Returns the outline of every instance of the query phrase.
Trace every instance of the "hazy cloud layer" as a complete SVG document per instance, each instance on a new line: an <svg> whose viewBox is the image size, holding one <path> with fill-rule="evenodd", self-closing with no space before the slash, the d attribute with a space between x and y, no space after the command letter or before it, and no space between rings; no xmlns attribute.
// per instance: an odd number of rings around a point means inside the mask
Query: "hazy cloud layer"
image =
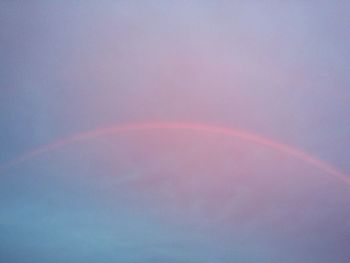
<svg viewBox="0 0 350 263"><path fill-rule="evenodd" d="M132 122L163 121L178 121L216 124L256 133L304 150L350 174L350 88L350 36L349 4L344 1L204 1L50 1L0 1L0 163L4 163L29 150L66 136L100 127ZM347 187L322 171L270 149L238 140L209 135L178 132L105 137L78 145L72 145L30 161L0 175L0 261L9 262L233 262L348 262L350 234Z"/></svg>

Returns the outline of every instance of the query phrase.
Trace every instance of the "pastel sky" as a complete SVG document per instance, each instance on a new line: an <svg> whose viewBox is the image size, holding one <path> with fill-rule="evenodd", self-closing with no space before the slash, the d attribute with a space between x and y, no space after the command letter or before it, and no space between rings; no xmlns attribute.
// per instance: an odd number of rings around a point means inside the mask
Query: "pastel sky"
<svg viewBox="0 0 350 263"><path fill-rule="evenodd" d="M208 1L36 1L0 1L0 262L119 262L142 263L225 262L251 263L295 262L350 263L350 183L346 180L350 173L350 4L346 1ZM130 124L137 128L118 130ZM340 177L325 167L338 170Z"/></svg>

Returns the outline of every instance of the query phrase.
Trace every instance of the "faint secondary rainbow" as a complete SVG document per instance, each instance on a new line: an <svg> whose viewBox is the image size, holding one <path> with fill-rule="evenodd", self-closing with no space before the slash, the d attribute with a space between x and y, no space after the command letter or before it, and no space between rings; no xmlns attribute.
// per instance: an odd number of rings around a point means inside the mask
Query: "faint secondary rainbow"
<svg viewBox="0 0 350 263"><path fill-rule="evenodd" d="M239 139L255 143L270 148L298 159L318 169L336 177L346 183L350 184L350 177L344 173L330 165L314 157L307 153L285 144L280 143L256 134L232 128L225 127L206 124L189 123L181 122L145 122L143 123L135 123L112 126L79 133L62 139L49 144L44 145L31 151L25 153L0 167L0 173L3 171L35 157L63 147L67 145L100 137L130 132L141 132L155 130L185 130L204 133L216 134L224 136L239 138Z"/></svg>

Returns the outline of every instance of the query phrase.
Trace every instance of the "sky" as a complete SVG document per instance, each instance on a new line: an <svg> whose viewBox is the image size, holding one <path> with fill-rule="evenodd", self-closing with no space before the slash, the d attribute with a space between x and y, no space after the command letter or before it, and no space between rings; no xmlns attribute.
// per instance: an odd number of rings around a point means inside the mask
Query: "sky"
<svg viewBox="0 0 350 263"><path fill-rule="evenodd" d="M349 3L345 1L225 1L159 1L0 1L0 262L124 262L137 263L160 262L178 263L187 262L287 262L324 262L345 263L350 261L350 214L349 210L350 186L346 178L350 175L350 74L350 30ZM340 177L325 167L339 171Z"/></svg>

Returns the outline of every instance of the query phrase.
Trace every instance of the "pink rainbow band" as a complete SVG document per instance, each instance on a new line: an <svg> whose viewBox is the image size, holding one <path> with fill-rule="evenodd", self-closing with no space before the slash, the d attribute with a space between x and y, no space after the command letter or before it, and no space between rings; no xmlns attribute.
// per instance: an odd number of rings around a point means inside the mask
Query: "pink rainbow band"
<svg viewBox="0 0 350 263"><path fill-rule="evenodd" d="M338 178L346 183L350 184L350 177L344 173L330 165L302 151L285 144L280 143L259 135L236 129L213 125L179 122L145 122L141 123L132 123L101 128L76 134L43 146L23 154L0 167L0 173L12 167L37 156L57 149L65 146L66 145L104 136L136 131L140 132L150 130L187 130L197 132L202 132L216 134L224 136L234 137L262 145L293 157Z"/></svg>

